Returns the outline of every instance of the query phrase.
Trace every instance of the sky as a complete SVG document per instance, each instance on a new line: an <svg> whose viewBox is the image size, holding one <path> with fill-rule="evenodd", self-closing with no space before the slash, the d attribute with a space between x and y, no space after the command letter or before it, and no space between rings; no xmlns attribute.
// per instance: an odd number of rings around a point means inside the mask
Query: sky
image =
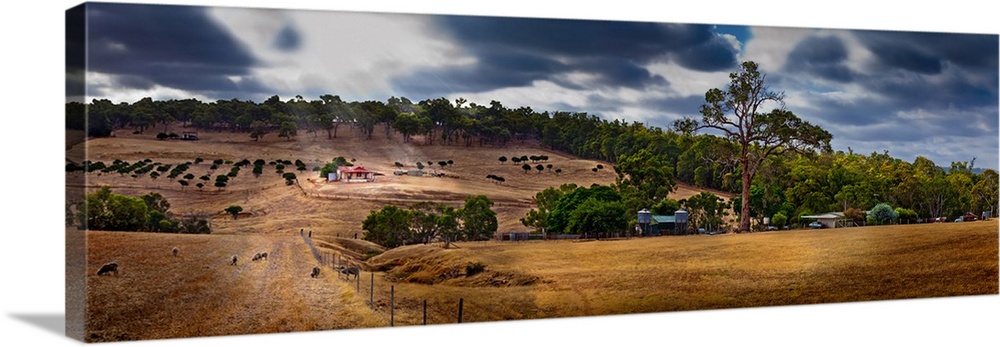
<svg viewBox="0 0 1000 347"><path fill-rule="evenodd" d="M834 134L833 149L866 154L885 151L908 162L922 155L947 168L951 162L976 160L975 166L997 168L998 136L998 36L991 34L801 28L583 19L383 13L372 12L94 3L88 9L88 47L87 100L100 99L131 103L149 95L156 100L194 98L208 102L232 98L262 102L271 95L315 99L324 94L339 95L346 100L385 100L394 95L416 101L432 98L464 99L484 106L497 99L509 107L529 106L537 111L574 111L666 128L681 117L697 117L707 89L726 87L728 75L749 59L758 63L771 89L785 94L784 108Z"/></svg>

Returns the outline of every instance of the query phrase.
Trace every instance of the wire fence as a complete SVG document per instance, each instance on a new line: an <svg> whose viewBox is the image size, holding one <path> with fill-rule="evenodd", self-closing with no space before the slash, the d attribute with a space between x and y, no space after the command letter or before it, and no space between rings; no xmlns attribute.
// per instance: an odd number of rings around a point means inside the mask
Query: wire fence
<svg viewBox="0 0 1000 347"><path fill-rule="evenodd" d="M363 297L371 310L388 315L389 326L420 325L446 323L462 323L464 311L464 298L458 298L457 303L451 303L440 300L434 301L430 307L426 298L416 299L401 296L397 298L395 286L389 281L381 277L377 278L374 271L364 271L362 263L355 259L333 251L324 251L317 248L312 241L311 232L300 228L300 235L313 254L321 269L327 269L336 275L338 279L349 283L359 296Z"/></svg>

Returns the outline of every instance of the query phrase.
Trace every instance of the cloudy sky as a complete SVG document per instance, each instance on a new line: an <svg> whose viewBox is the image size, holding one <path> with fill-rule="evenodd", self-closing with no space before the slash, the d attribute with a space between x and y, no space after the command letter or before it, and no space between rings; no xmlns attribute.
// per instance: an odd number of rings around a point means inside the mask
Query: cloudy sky
<svg viewBox="0 0 1000 347"><path fill-rule="evenodd" d="M385 99L400 95L415 101L436 97L463 98L482 105L496 99L510 107L529 106L538 111L583 111L609 119L633 120L664 128L682 116L696 116L708 88L723 88L740 61L751 60L758 62L772 89L786 92L786 107L804 119L823 127L834 135L833 148L864 153L887 150L891 155L910 161L920 154L943 166L976 157L976 166L998 168L998 36L994 34L966 34L617 21L322 11L104 4L89 4L87 100L105 98L117 102L133 102L149 95L155 99L195 98L206 101L235 98L260 102L272 95L315 99L321 94L336 94L347 100Z"/></svg>

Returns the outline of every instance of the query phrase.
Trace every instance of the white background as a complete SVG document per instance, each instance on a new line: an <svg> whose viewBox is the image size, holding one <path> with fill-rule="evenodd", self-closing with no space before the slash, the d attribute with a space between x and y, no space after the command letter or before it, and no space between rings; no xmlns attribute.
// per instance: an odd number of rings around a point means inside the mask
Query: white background
<svg viewBox="0 0 1000 347"><path fill-rule="evenodd" d="M293 344L376 346L394 345L487 346L535 345L580 346L654 345L761 345L778 346L902 345L955 346L996 344L1000 310L1000 295L985 296L669 313L455 325L411 328L394 328L146 341L127 345L254 346ZM0 85L3 89L0 116L3 146L0 165L3 187L0 191L2 269L0 273L1 326L5 346L77 344L63 335L64 289L63 183L64 11L79 2L53 1L40 5L22 1L15 5L6 4L0 13L3 30ZM996 6L983 1L911 2L903 6L872 1L833 1L817 4L800 1L691 1L699 4L653 5L659 1L614 0L595 3L509 0L480 4L475 1L400 1L360 0L319 5L309 1L286 0L280 1L139 1L135 2L341 10L634 20L667 22L865 29L1000 33ZM21 173L29 162L42 173L38 179L26 179Z"/></svg>

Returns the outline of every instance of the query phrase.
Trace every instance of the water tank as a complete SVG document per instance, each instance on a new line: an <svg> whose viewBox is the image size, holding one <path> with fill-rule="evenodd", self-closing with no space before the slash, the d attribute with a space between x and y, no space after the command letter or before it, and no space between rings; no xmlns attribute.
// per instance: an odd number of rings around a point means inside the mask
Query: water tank
<svg viewBox="0 0 1000 347"><path fill-rule="evenodd" d="M763 224L765 225L769 225L770 223L770 218L768 217L764 217L763 220Z"/></svg>
<svg viewBox="0 0 1000 347"><path fill-rule="evenodd" d="M681 224L685 224L688 223L688 212L685 210L679 210L674 213L675 219L675 223Z"/></svg>
<svg viewBox="0 0 1000 347"><path fill-rule="evenodd" d="M651 212L645 209L638 211L638 223L641 224L650 224L651 222Z"/></svg>

